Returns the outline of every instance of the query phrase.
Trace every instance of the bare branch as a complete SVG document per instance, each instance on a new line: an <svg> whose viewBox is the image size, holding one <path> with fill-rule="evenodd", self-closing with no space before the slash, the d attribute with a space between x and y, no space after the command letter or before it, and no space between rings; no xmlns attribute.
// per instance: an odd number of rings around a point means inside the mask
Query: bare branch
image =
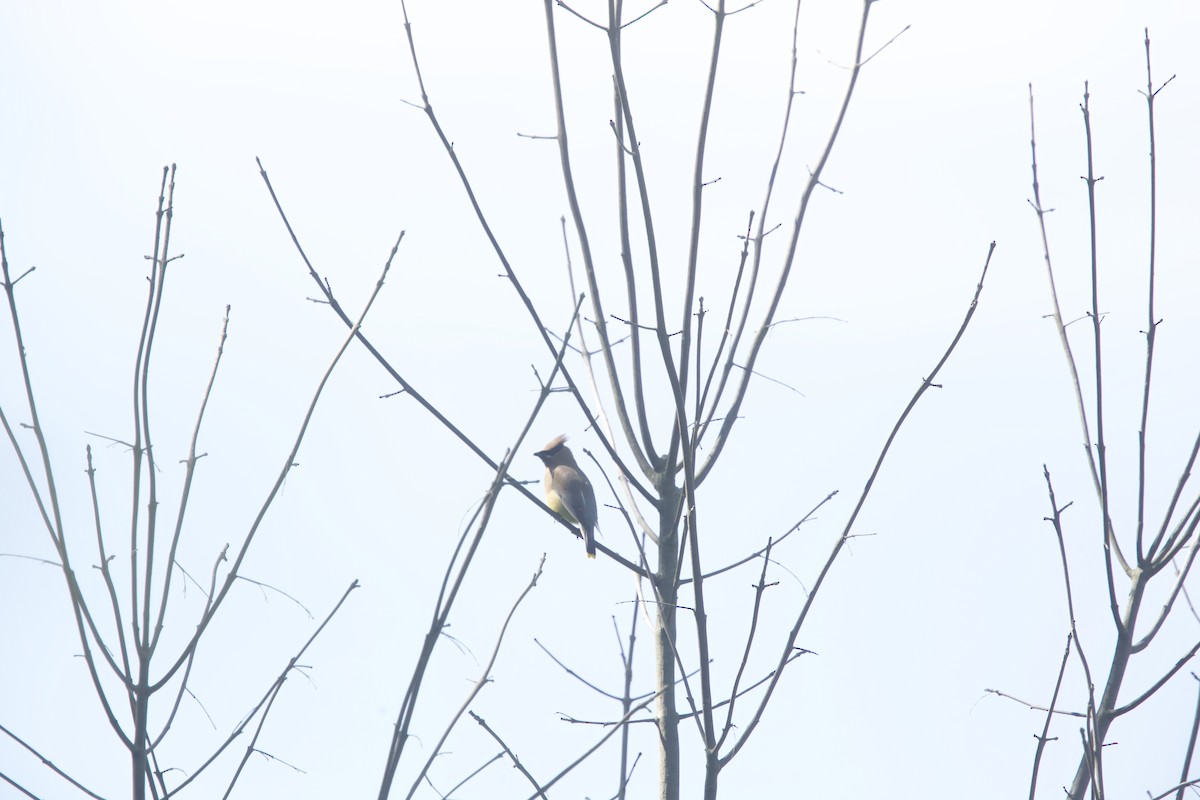
<svg viewBox="0 0 1200 800"><path fill-rule="evenodd" d="M1034 106L1032 85L1029 84L1033 198L1031 205L1037 215L1050 290L1055 325L1064 352L1074 391L1078 418L1081 426L1084 447L1097 498L1102 495L1101 483L1096 459L1091 447L1091 432L1076 361L1068 339L1062 316L1052 264L1045 218L1048 211L1042 204L1036 157L1036 138L1034 124ZM1122 565L1128 572L1128 568L1119 549L1115 553L1122 561ZM1109 528L1109 541L1115 541L1115 533Z"/></svg>
<svg viewBox="0 0 1200 800"><path fill-rule="evenodd" d="M862 59L867 26L872 0L864 0L857 36L854 64L835 120L820 156L801 194L779 276L763 318L744 359L745 371L735 391L717 435L717 440L709 450L706 459L697 472L697 482L702 482L714 466L727 441L744 400L755 364L783 296L795 259L799 238L810 200L828 162L846 117L863 64ZM787 134L787 126L794 97L796 50L794 43L792 74L784 123L776 158L768 180L765 200L759 216L759 225L749 288L746 295L744 316L748 316L762 256L763 228ZM733 359L741 333L735 335L723 376L713 401L715 407L723 392L724 384L733 365ZM799 3L797 3L794 42L799 24ZM705 432L703 427L696 438L701 441Z"/></svg>
<svg viewBox="0 0 1200 800"><path fill-rule="evenodd" d="M1049 740L1049 729L1061 689L1066 667L1070 656L1073 632L1068 635L1050 704L1046 711L1046 717L1041 734L1037 738L1037 744L1031 772L1031 778L1029 800L1036 800L1036 785L1042 756L1046 745Z"/></svg>
<svg viewBox="0 0 1200 800"><path fill-rule="evenodd" d="M85 787L60 768L51 760L6 727L0 723L0 731L38 759L44 765L80 791L97 800L105 800L102 796ZM10 780L12 786L18 786ZM29 793L30 798L35 796Z"/></svg>

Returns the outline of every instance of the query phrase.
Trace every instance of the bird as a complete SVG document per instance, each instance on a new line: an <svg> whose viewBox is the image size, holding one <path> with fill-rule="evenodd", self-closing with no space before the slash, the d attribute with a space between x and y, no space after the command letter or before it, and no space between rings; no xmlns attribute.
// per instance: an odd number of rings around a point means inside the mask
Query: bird
<svg viewBox="0 0 1200 800"><path fill-rule="evenodd" d="M546 467L543 482L546 503L548 507L568 522L579 525L582 530L587 558L595 559L595 541L594 532L597 522L597 507L593 487L588 479L579 468L571 451L565 445L568 436L561 435L551 440L541 451L534 453Z"/></svg>

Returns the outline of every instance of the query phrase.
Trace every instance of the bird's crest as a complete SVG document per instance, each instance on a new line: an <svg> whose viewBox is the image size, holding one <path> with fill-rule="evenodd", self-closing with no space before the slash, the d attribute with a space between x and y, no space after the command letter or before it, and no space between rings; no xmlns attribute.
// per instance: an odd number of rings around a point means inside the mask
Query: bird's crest
<svg viewBox="0 0 1200 800"><path fill-rule="evenodd" d="M568 436L564 434L556 437L546 444L544 448L537 455L550 455L562 448L567 440Z"/></svg>

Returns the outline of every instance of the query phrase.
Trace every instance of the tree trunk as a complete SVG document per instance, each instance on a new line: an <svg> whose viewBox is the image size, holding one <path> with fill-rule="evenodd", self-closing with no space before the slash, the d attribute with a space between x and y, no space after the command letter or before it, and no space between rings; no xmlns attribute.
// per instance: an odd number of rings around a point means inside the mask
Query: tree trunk
<svg viewBox="0 0 1200 800"><path fill-rule="evenodd" d="M659 765L659 800L680 800L680 758L678 720L675 689L676 677L676 664L672 642L677 641L677 613L678 536L675 515L678 490L673 486L660 487L658 563L655 579L658 598L655 646L657 688L660 692L656 704L656 718L660 736Z"/></svg>
<svg viewBox="0 0 1200 800"><path fill-rule="evenodd" d="M1071 800L1083 800L1087 795L1091 780L1091 764L1093 753L1101 750L1110 726L1115 718L1113 712L1117 707L1118 696L1132 654L1132 644L1138 613L1145 589L1144 573L1139 572L1134 575L1120 632L1114 647L1114 653L1104 691L1096 710L1095 735L1092 753L1084 752L1067 796Z"/></svg>

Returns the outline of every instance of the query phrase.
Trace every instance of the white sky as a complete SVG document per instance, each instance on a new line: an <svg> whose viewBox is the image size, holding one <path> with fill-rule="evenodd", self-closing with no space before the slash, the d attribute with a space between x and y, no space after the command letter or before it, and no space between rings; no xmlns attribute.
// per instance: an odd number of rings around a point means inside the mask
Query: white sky
<svg viewBox="0 0 1200 800"><path fill-rule="evenodd" d="M1151 518L1157 519L1196 427L1196 246L1200 62L1196 6L1177 2L883 2L874 8L868 50L913 26L868 66L824 180L842 193L817 192L780 319L821 314L846 320L793 323L773 332L757 369L803 394L766 381L753 385L732 442L700 498L712 566L762 546L835 488L842 494L779 555L752 673L766 670L895 418L959 325L991 240L999 244L974 326L904 431L858 526L859 538L843 554L799 643L819 654L793 665L762 728L721 779L727 797L1024 797L1040 715L983 693L989 687L1043 702L1052 686L1068 623L1040 465L1048 464L1068 513L1081 634L1101 675L1112 633L1098 571L1094 511L1069 386L1054 331L1029 186L1028 83L1037 93L1041 177L1065 315L1081 316L1089 305L1080 98L1090 80L1101 200L1101 259L1116 521L1131 530L1137 404L1142 383L1147 176L1142 28L1151 27L1157 80L1179 75L1159 99L1159 342L1151 456ZM165 515L173 516L187 444L227 302L233 308L226 354L201 439L201 461L179 562L204 583L221 546L240 541L279 470L316 383L345 332L314 294L253 164L261 157L310 256L350 310L361 307L400 229L407 237L366 329L395 366L498 460L516 436L551 362L477 226L417 101L397 3L5 3L0 30L0 212L13 274L38 266L17 288L22 325L81 581L102 601L82 448L94 447L109 537L127 539L129 454L84 431L129 440L131 375L161 166L178 163L174 250L151 390ZM304 658L310 680L291 675L258 746L301 771L256 756L238 784L241 797L375 797L390 732L442 571L461 527L488 485L489 471L408 398L377 399L396 388L364 352L352 348L329 386L292 473L252 547L243 575L286 591L321 619L354 578L363 584ZM511 626L493 681L475 705L540 778L554 774L601 734L557 718L611 719L615 713L541 654L535 637L588 679L617 691L621 674L610 617L627 627L634 583L611 561L586 562L578 542L513 491L504 496L450 631L463 649L443 641L394 796L401 796L491 649L499 623L545 551L547 571ZM430 97L516 270L548 323L560 329L570 313L558 219L567 209L553 144L515 136L554 132L541 3L412 2L409 9ZM54 556L8 445L0 459L0 722L105 797L127 792L128 763L91 693L57 570L17 556ZM792 4L770 0L729 20L710 149L700 286L707 305L722 312L748 210L759 206L785 92ZM670 286L686 253L687 189L710 26L702 4L677 0L627 31L627 64ZM281 594L239 584L205 643L161 763L190 773L228 734L317 624ZM610 79L601 34L557 12L578 177L600 267L614 277ZM852 55L853 3L805 3L798 123L773 221L787 223ZM1176 778L1196 690L1185 675L1111 733L1108 789L1113 797L1167 789ZM717 676L727 682L739 660L757 566L711 586ZM515 461L522 478L541 477L532 451L559 432L600 454L572 402L556 394ZM1127 678L1130 698L1195 641L1197 622L1183 610ZM498 749L468 719L433 770L444 792ZM69 787L5 738L0 770L42 797L71 797ZM1055 796L1075 770L1078 724L1062 722L1042 768L1042 797ZM615 793L616 751L610 747L554 796L603 798ZM0 402L11 421L27 422L9 325L0 337ZM525 797L530 791L513 770L496 764L455 797ZM187 638L202 600L196 586L180 584L164 648ZM647 796L657 766L650 726L640 725L633 796ZM191 794L218 797L240 753L230 753ZM629 552L616 511L601 510L606 545ZM649 688L652 646L641 628L639 689ZM699 763L695 728L683 727L688 764ZM609 306L621 314L619 283L609 278ZM601 3L580 0L577 9L599 19Z"/></svg>

